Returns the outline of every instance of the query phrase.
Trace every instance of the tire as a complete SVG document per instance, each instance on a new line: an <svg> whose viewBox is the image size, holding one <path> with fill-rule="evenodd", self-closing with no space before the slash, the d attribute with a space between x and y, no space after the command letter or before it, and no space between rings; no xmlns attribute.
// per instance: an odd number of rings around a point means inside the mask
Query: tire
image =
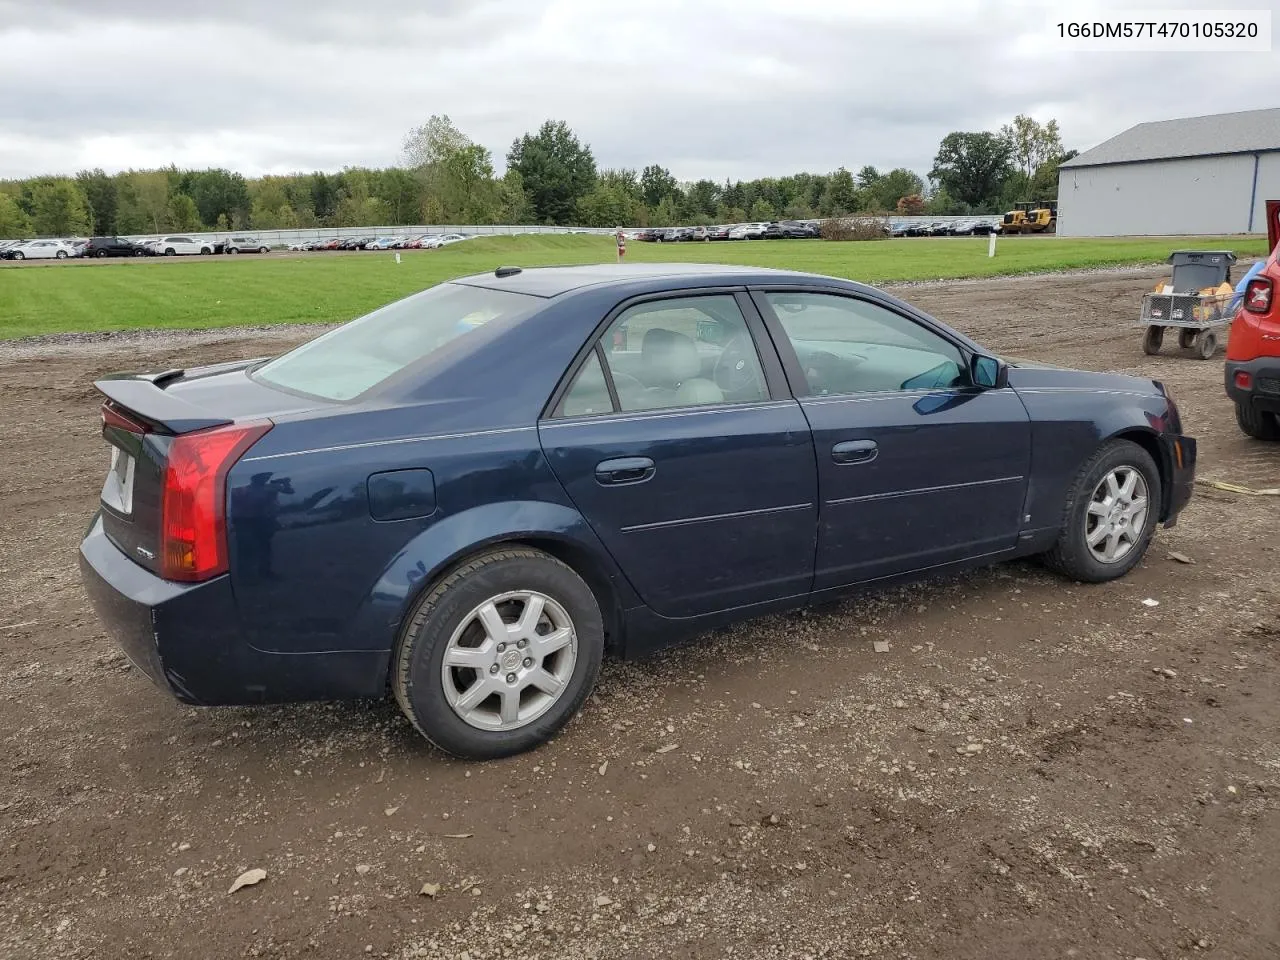
<svg viewBox="0 0 1280 960"><path fill-rule="evenodd" d="M225 252L229 255L235 255L239 253L238 248L228 247Z"/></svg>
<svg viewBox="0 0 1280 960"><path fill-rule="evenodd" d="M108 255L108 251L105 249L98 249L94 255L98 258L106 258Z"/></svg>
<svg viewBox="0 0 1280 960"><path fill-rule="evenodd" d="M392 664L391 686L398 704L417 730L432 743L455 756L478 760L509 756L535 747L551 738L576 713L597 681L603 655L604 629L598 602L589 587L571 568L543 552L525 547L504 547L477 556L448 572L423 595L402 629ZM534 648L507 647L504 657L480 621L478 609L493 602L510 627L529 607L521 593L536 593L548 601L538 622L538 635L558 634L567 628L574 641L546 654L541 663L528 664L538 656ZM509 721L500 712L511 703L504 679L550 674L564 684L554 696L532 683L516 686L515 709L531 711L528 719ZM475 684L484 684L492 691L470 704L470 720L463 717L466 707L455 708L450 701L464 700ZM488 666L458 666L445 673L445 653L466 657L468 652ZM472 646L482 636L485 650Z"/></svg>
<svg viewBox="0 0 1280 960"><path fill-rule="evenodd" d="M1106 582L1123 576L1139 562L1145 554L1155 530L1162 501L1162 483L1158 468L1150 455L1140 446L1127 440L1112 440L1103 444L1081 468L1072 483L1064 505L1062 526L1057 543L1043 558L1047 566L1072 579L1088 583ZM1113 538L1106 534L1096 546L1090 546L1088 539L1107 519L1091 511L1100 494L1107 496L1110 492L1103 489L1109 477L1119 474L1116 480L1123 481L1128 473L1136 473L1142 482L1134 488L1135 500L1144 485L1146 489L1146 508L1137 524L1128 521L1110 528L1118 534L1116 555L1114 560L1104 560L1097 548L1106 550ZM1119 519L1127 517L1121 499Z"/></svg>
<svg viewBox="0 0 1280 960"><path fill-rule="evenodd" d="M200 255L211 255L214 251L210 248L206 247L202 247L200 250Z"/></svg>
<svg viewBox="0 0 1280 960"><path fill-rule="evenodd" d="M1149 326L1146 331L1143 338L1143 351L1148 355L1158 355L1163 341L1164 328L1159 326Z"/></svg>
<svg viewBox="0 0 1280 960"><path fill-rule="evenodd" d="M270 251L268 247L263 246L257 249L260 254L266 254Z"/></svg>
<svg viewBox="0 0 1280 960"><path fill-rule="evenodd" d="M13 259L20 261L25 259L25 254L21 251L15 251L12 256Z"/></svg>
<svg viewBox="0 0 1280 960"><path fill-rule="evenodd" d="M1264 441L1275 441L1280 440L1280 417L1273 413L1256 410L1250 405L1236 402L1235 407L1236 419L1241 431L1251 438Z"/></svg>
<svg viewBox="0 0 1280 960"><path fill-rule="evenodd" d="M164 252L164 256L175 256L177 251L173 248L166 248Z"/></svg>
<svg viewBox="0 0 1280 960"><path fill-rule="evenodd" d="M56 259L62 260L67 259L68 255L66 251L62 250L58 250L55 255Z"/></svg>
<svg viewBox="0 0 1280 960"><path fill-rule="evenodd" d="M1183 349L1191 349L1195 344L1196 332L1192 329L1184 328L1179 330L1179 347Z"/></svg>
<svg viewBox="0 0 1280 960"><path fill-rule="evenodd" d="M1195 343L1195 349L1197 357L1203 360L1207 360L1212 359L1217 347L1217 337L1213 330L1203 330L1196 336Z"/></svg>

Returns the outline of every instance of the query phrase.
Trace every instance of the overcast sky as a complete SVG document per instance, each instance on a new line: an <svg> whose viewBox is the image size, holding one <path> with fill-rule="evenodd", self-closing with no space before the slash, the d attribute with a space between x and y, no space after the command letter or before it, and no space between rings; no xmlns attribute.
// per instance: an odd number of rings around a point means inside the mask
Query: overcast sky
<svg viewBox="0 0 1280 960"><path fill-rule="evenodd" d="M434 113L447 113L470 138L492 149L499 170L512 140L548 118L563 119L591 146L600 167L666 165L681 180L739 178L871 165L928 171L940 139L949 131L995 129L1018 112L1059 120L1066 146L1084 150L1140 121L1280 105L1280 53L1216 54L1069 53L1053 40L1054 22L1121 8L1270 7L1259 0L1041 3L1025 0L463 0L0 0L0 179L98 167L225 166L247 174L394 164L405 132Z"/></svg>

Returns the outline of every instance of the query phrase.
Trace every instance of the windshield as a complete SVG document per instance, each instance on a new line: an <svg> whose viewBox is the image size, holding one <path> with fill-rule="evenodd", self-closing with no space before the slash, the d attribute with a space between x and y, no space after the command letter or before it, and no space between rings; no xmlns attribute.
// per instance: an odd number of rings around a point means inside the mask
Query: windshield
<svg viewBox="0 0 1280 960"><path fill-rule="evenodd" d="M339 402L355 398L443 348L447 344L492 322L513 323L533 312L540 302L539 298L509 292L445 283L391 304L344 325L257 368L252 376L271 386Z"/></svg>

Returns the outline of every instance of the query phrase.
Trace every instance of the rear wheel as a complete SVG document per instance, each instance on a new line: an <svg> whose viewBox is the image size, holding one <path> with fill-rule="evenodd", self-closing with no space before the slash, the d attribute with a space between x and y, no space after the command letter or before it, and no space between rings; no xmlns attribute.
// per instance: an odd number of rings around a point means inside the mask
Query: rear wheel
<svg viewBox="0 0 1280 960"><path fill-rule="evenodd" d="M15 251L12 256L14 260L25 260L25 254L21 251Z"/></svg>
<svg viewBox="0 0 1280 960"><path fill-rule="evenodd" d="M1273 441L1280 440L1280 419L1273 413L1256 410L1250 405L1237 402L1235 406L1237 422L1242 432L1255 439L1267 441Z"/></svg>
<svg viewBox="0 0 1280 960"><path fill-rule="evenodd" d="M259 253L264 254L269 253L269 248L265 246L259 247Z"/></svg>
<svg viewBox="0 0 1280 960"><path fill-rule="evenodd" d="M55 255L57 259L65 259L69 256L65 250L58 250Z"/></svg>
<svg viewBox="0 0 1280 960"><path fill-rule="evenodd" d="M226 253L229 255L235 255L239 253L239 249L232 247L228 247L230 248L226 248Z"/></svg>
<svg viewBox="0 0 1280 960"><path fill-rule="evenodd" d="M175 256L177 251L173 248L166 248L164 252L165 256Z"/></svg>
<svg viewBox="0 0 1280 960"><path fill-rule="evenodd" d="M1143 558L1154 532L1162 501L1162 482L1155 462L1141 446L1126 440L1113 440L1103 445L1080 470L1068 493L1058 543L1044 557L1046 564L1061 573L1081 582L1104 582L1123 576Z"/></svg>
<svg viewBox="0 0 1280 960"><path fill-rule="evenodd" d="M527 750L549 739L575 714L594 686L603 657L604 635L600 608L589 587L572 569L548 555L530 548L510 547L483 554L453 570L426 593L403 629L393 664L392 689L401 708L419 732L443 750L470 759L493 759Z"/></svg>
<svg viewBox="0 0 1280 960"><path fill-rule="evenodd" d="M1184 328L1179 330L1179 346L1183 349L1191 349L1195 343L1196 330Z"/></svg>
<svg viewBox="0 0 1280 960"><path fill-rule="evenodd" d="M1154 355L1158 354L1162 345L1164 333L1164 328L1160 326L1149 326L1144 334L1143 343L1144 352L1149 355Z"/></svg>
<svg viewBox="0 0 1280 960"><path fill-rule="evenodd" d="M105 249L100 249L96 251L95 256L98 258L104 258L108 256L108 251Z"/></svg>

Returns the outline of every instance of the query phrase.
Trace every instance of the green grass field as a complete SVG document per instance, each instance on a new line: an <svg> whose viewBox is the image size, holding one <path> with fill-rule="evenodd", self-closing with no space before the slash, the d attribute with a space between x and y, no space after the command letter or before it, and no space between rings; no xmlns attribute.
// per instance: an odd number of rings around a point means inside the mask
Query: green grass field
<svg viewBox="0 0 1280 960"><path fill-rule="evenodd" d="M611 262L615 258L612 237L582 235L530 236L475 239L436 251L404 251L399 265L391 252L280 257L193 258L177 261L127 260L104 264L23 265L0 268L0 340L44 334L134 329L195 329L245 325L343 321L440 281L509 264L525 266ZM808 240L666 244L628 243L629 262L671 261L733 263L809 271L872 283L932 279L967 278L1117 265L1162 262L1171 250L1186 247L1233 250L1239 255L1264 255L1264 238L1073 239L1050 237L1001 238L996 258L987 258L987 238L906 239L867 243Z"/></svg>

